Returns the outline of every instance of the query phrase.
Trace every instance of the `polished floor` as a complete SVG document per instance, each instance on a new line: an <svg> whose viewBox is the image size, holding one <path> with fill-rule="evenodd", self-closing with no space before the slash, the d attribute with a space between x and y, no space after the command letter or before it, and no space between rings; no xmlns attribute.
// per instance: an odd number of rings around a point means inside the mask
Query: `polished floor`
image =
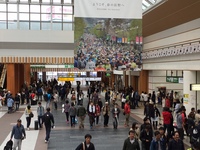
<svg viewBox="0 0 200 150"><path fill-rule="evenodd" d="M124 127L125 118L122 113L120 114L119 125L118 129L113 129L112 121L112 117L109 118L109 126L105 128L103 126L103 118L101 115L99 124L94 126L95 127L91 130L89 126L89 120L88 115L85 119L85 129L79 129L77 124L74 129L68 124L66 122L65 114L61 112L61 107L64 102L59 101L58 105L58 109L54 110L52 104L52 112L54 116L55 120L55 128L51 130L51 135L49 143L44 143L45 133L45 127L40 130L34 130L34 121L37 120L36 110L38 105L32 106L33 114L34 112L34 117L31 122L30 131L26 130L27 138L23 141L22 146L22 150L74 150L80 143L84 141L84 136L88 133L92 135L92 140L97 150L111 150L109 149L117 150L122 150L124 140L128 137L128 133L129 129L128 127ZM1 124L0 133L0 150L2 150L6 143L10 138L12 126L16 124L16 121L19 117L22 121L22 123L26 128L26 120L24 112L26 105L20 106L20 110L16 112L11 114L7 114L7 109L4 105L0 111L0 126ZM141 104L139 108L131 110L130 124L135 121L141 125L143 116L143 107ZM87 96L84 100L84 106L87 106ZM100 94L104 103L104 99L103 97L105 93ZM184 141L187 146L188 143L187 137ZM42 105L45 106L45 102L43 100ZM120 106L120 99L118 102Z"/></svg>

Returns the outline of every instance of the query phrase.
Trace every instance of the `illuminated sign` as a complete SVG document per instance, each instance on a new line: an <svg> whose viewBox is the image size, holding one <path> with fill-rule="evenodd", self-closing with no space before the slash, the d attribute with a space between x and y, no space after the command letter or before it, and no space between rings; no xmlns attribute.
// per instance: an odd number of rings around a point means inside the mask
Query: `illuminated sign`
<svg viewBox="0 0 200 150"><path fill-rule="evenodd" d="M190 90L195 91L200 91L200 84L190 84Z"/></svg>
<svg viewBox="0 0 200 150"><path fill-rule="evenodd" d="M58 81L74 81L74 78L61 77L60 78L59 76Z"/></svg>

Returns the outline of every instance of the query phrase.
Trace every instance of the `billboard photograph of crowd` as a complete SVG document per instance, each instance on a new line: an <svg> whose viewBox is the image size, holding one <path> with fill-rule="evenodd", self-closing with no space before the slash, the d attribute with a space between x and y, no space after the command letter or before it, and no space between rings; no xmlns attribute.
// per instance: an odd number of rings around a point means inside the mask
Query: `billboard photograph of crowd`
<svg viewBox="0 0 200 150"><path fill-rule="evenodd" d="M141 58L142 46L142 19L127 19L95 18L81 18L77 17L75 20L75 44L74 67L79 70L90 71L102 71L125 70L134 70L136 71L141 70L141 66L142 62Z"/></svg>

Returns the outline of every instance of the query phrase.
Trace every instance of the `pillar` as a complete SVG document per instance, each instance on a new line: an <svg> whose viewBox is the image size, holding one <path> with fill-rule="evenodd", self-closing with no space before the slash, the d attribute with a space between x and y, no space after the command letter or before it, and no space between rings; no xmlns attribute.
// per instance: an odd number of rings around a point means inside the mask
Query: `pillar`
<svg viewBox="0 0 200 150"><path fill-rule="evenodd" d="M196 108L197 106L197 101L196 103L197 96L196 91L191 91L190 88L190 84L194 84L197 83L197 72L195 71L183 71L183 105L185 106L186 110L186 114L190 114L189 113L192 107Z"/></svg>
<svg viewBox="0 0 200 150"><path fill-rule="evenodd" d="M129 86L133 85L131 83L131 71L129 69L128 74L128 86Z"/></svg>
<svg viewBox="0 0 200 150"><path fill-rule="evenodd" d="M42 81L46 81L47 80L46 76L46 72L42 72Z"/></svg>
<svg viewBox="0 0 200 150"><path fill-rule="evenodd" d="M126 72L127 71L123 70L123 79L122 84L123 82L123 87L127 86L125 85L126 81Z"/></svg>
<svg viewBox="0 0 200 150"><path fill-rule="evenodd" d="M7 64L7 88L10 92L11 90L11 93L16 93L16 90L15 85L16 87L15 82L16 78L14 77L16 76L15 73L15 64Z"/></svg>
<svg viewBox="0 0 200 150"><path fill-rule="evenodd" d="M140 94L143 90L143 92L147 92L148 94L148 70L142 70L140 73L138 83L138 91Z"/></svg>
<svg viewBox="0 0 200 150"><path fill-rule="evenodd" d="M24 75L23 84L25 82L29 85L31 81L31 74L30 76L31 73L30 64L24 64Z"/></svg>

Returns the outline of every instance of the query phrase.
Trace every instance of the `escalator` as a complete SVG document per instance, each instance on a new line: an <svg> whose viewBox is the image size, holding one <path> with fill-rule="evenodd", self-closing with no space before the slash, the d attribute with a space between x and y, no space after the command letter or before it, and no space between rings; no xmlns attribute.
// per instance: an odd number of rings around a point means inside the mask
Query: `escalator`
<svg viewBox="0 0 200 150"><path fill-rule="evenodd" d="M1 76L0 81L0 89L6 88L5 87L6 73L7 73L6 69L6 65L4 64L0 64L0 78Z"/></svg>

